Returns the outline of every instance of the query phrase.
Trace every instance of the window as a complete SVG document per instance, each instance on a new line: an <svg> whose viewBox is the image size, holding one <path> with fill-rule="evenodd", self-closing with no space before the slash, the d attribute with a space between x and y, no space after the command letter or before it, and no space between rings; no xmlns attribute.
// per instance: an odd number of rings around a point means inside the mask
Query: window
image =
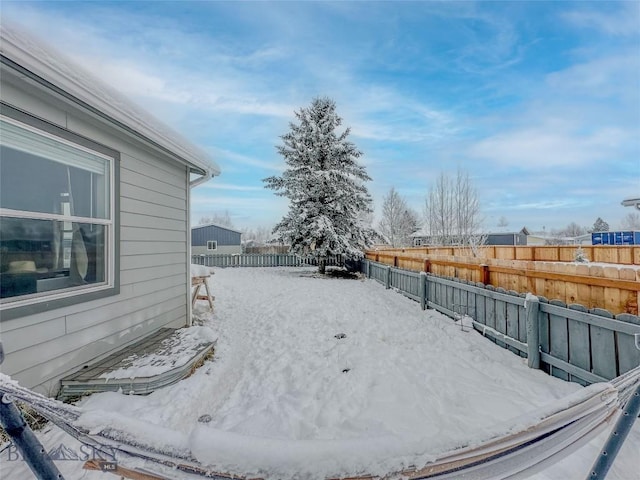
<svg viewBox="0 0 640 480"><path fill-rule="evenodd" d="M0 307L3 311L21 306L47 303L49 309L75 302L54 302L76 296L80 302L94 298L81 295L110 290L115 294L115 257L114 190L117 153L3 105L0 124Z"/></svg>
<svg viewBox="0 0 640 480"><path fill-rule="evenodd" d="M420 238L414 238L414 246L422 246L422 239Z"/></svg>
<svg viewBox="0 0 640 480"><path fill-rule="evenodd" d="M217 241L213 240L208 240L207 243L207 250L209 251L213 251L217 250Z"/></svg>

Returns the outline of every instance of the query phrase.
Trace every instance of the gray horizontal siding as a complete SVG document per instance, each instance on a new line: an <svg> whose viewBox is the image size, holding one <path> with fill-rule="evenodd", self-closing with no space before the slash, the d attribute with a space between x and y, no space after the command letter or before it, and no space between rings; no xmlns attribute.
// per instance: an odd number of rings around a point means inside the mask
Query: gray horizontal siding
<svg viewBox="0 0 640 480"><path fill-rule="evenodd" d="M123 260L126 260L125 256L134 255L139 255L165 253L175 253L180 252L186 254L186 247L185 242L176 242L155 240L157 241L139 241L135 242L131 241L122 244L121 249L121 255Z"/></svg>
<svg viewBox="0 0 640 480"><path fill-rule="evenodd" d="M3 344L6 348L10 345L11 351L19 351L35 345L39 345L52 340L65 334L66 330L65 317L58 317L41 322L32 324L17 330L17 329L6 331L3 328L2 335Z"/></svg>
<svg viewBox="0 0 640 480"><path fill-rule="evenodd" d="M186 232L186 222L184 219L180 220L170 219L162 217L155 217L143 214L125 212L121 212L120 222L122 227L130 227L149 228L167 230L183 231Z"/></svg>
<svg viewBox="0 0 640 480"><path fill-rule="evenodd" d="M149 191L160 192L173 197L184 200L185 196L184 185L181 186L177 185L176 178L173 176L170 177L170 182L153 178L147 175L142 174L137 171L123 167L121 171L126 181L126 183L143 188ZM143 168L146 168L146 163L142 162L135 162L135 164ZM131 161L127 165L131 166ZM164 173L161 177L165 178Z"/></svg>
<svg viewBox="0 0 640 480"><path fill-rule="evenodd" d="M6 88L3 82L3 100L23 110L33 112L39 117L111 148L120 153L120 261L120 294L33 315L0 322L3 344L7 355L1 369L28 387L50 394L57 390L59 378L164 326L177 327L185 324L188 309L187 232L188 219L187 202L188 175L186 167L170 160L148 147L129 139L100 121L90 117L55 99L41 100L42 94L28 95L22 90L29 85Z"/></svg>
<svg viewBox="0 0 640 480"><path fill-rule="evenodd" d="M168 230L157 228L140 228L128 226L123 226L121 233L121 241L147 241L151 239L162 241L169 241L186 242L186 231Z"/></svg>
<svg viewBox="0 0 640 480"><path fill-rule="evenodd" d="M139 283L157 279L168 279L175 276L184 280L186 277L186 265L183 263L178 265L163 265L143 268L124 270L121 273L121 285L125 285L133 283Z"/></svg>
<svg viewBox="0 0 640 480"><path fill-rule="evenodd" d="M222 245L218 244L216 250L212 251L208 250L206 246L196 246L192 247L192 255L213 255L236 254L242 254L242 247L240 244L234 245Z"/></svg>
<svg viewBox="0 0 640 480"><path fill-rule="evenodd" d="M167 254L152 254L129 256L126 260L125 264L121 269L122 271L148 267L154 267L164 265L184 265L184 253L171 253Z"/></svg>
<svg viewBox="0 0 640 480"><path fill-rule="evenodd" d="M147 329L142 328L142 324L148 321L155 322L162 313L179 307L181 303L175 298L163 301L162 292L156 292L151 296L156 302L151 309L144 302L144 297L138 300L132 305L141 307L131 311L126 308L115 309L112 314L99 323L86 327L82 318L76 319L82 328L75 329L67 327L63 342L59 341L60 337L14 352L10 357L8 364L13 370L20 372L30 364L40 364L71 351L81 349L85 347L90 347L99 351L107 351L118 345L99 345L110 335L121 333L135 327L131 325L131 320L135 318L139 331L139 336L148 333ZM67 318L67 322L73 322L73 318ZM70 349L69 344L76 347Z"/></svg>
<svg viewBox="0 0 640 480"><path fill-rule="evenodd" d="M140 200L127 197L121 197L121 211L136 214L144 214L151 217L162 218L167 218L175 220L185 220L185 211L180 209L168 207L147 202L147 201Z"/></svg>
<svg viewBox="0 0 640 480"><path fill-rule="evenodd" d="M73 365L84 366L86 362L77 363L79 358L84 358L94 360L103 358L115 350L125 345L136 341L158 328L166 327L179 328L183 323L182 306L170 311L165 310L154 313L152 330L136 329L124 338L123 333L131 329L120 330L114 334L91 341L88 336L80 334L76 335L66 335L67 339L80 347L73 350L64 349L57 351L50 350L52 346L57 346L56 342L41 344L39 349L35 347L26 351L21 351L18 360L21 365L33 365L13 374L13 378L19 378L22 385L31 385L37 390L49 395L54 395L59 387L59 378L76 370L76 366L66 369L59 368L60 365ZM29 355L43 349L47 349L46 353L35 365ZM123 338L130 340L123 344Z"/></svg>
<svg viewBox="0 0 640 480"><path fill-rule="evenodd" d="M120 194L122 198L138 199L145 202L163 207L167 207L180 210L186 210L186 198L178 198L158 192L121 182Z"/></svg>

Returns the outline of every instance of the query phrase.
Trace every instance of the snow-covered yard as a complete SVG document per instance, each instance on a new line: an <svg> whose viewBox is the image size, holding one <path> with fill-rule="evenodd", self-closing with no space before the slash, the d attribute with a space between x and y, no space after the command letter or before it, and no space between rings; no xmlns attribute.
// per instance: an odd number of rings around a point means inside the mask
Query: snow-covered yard
<svg viewBox="0 0 640 480"><path fill-rule="evenodd" d="M527 368L525 361L434 311L422 312L418 304L370 280L317 278L311 269L296 268L246 269L217 269L211 282L216 301L213 316L197 312L219 338L214 358L182 382L144 397L112 393L97 394L82 402L86 413L79 421L86 426L123 425L152 444L189 447L200 461L221 470L271 478L315 478L366 472L380 474L411 465L422 465L436 454L504 432L519 417L582 388ZM573 455L532 478L540 480L584 480L606 436L606 431ZM607 479L628 480L639 478L640 425L638 421ZM105 478L103 473L82 471L80 462L56 461L68 479ZM61 444L75 449L72 439L53 427L38 435L49 449ZM2 458L2 478L29 478L24 463ZM211 419L205 423L197 421L205 415Z"/></svg>

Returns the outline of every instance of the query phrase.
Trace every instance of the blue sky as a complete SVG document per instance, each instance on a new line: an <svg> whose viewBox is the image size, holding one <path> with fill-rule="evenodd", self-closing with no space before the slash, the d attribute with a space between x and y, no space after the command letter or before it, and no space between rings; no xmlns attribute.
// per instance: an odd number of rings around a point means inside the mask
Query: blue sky
<svg viewBox="0 0 640 480"><path fill-rule="evenodd" d="M640 2L185 2L14 2L2 1L2 21L19 23L53 45L211 154L223 171L221 176L193 191L193 222L206 215L228 211L236 228L272 227L287 211L287 202L264 188L262 179L282 171L284 165L275 148L297 110L317 96L333 97L344 124L352 129L351 140L365 153L361 159L373 180L368 186L373 196L377 220L384 195L394 186L420 214L428 188L441 171L454 172L459 167L468 171L479 193L486 230L492 230L503 215L515 231L525 225L533 230L560 228L572 222L591 227L599 215L615 229L631 210L620 205L622 198L640 195Z"/></svg>

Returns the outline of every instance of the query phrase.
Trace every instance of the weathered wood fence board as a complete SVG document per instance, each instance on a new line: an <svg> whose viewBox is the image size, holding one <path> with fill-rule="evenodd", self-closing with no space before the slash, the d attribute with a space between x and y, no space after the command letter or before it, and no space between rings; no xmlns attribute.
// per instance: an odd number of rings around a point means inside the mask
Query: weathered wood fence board
<svg viewBox="0 0 640 480"><path fill-rule="evenodd" d="M548 246L482 246L474 252L468 247L429 247L383 248L367 253L378 253L393 256L400 256L413 255L419 257L438 255L465 257L476 257L482 259L516 260L554 262L574 262L576 251L580 247L586 258L592 262L633 265L640 265L640 246L626 245L622 246L602 245L576 245Z"/></svg>
<svg viewBox="0 0 640 480"><path fill-rule="evenodd" d="M615 337L615 331L598 326L592 325L590 328L590 334L592 353L592 372L603 377L607 378L616 372ZM596 309L591 312L606 318L613 318L613 315L608 311L600 309Z"/></svg>
<svg viewBox="0 0 640 480"><path fill-rule="evenodd" d="M191 263L211 267L277 267L300 266L308 265L311 266L317 266L317 259L310 257L304 257L292 254L212 254L208 255L192 255ZM339 256L329 256L327 259L327 266L338 266L343 264L343 259Z"/></svg>
<svg viewBox="0 0 640 480"><path fill-rule="evenodd" d="M636 343L640 341L640 317L623 313L615 317L608 311L600 309L588 309L581 305L573 304L568 306L561 301L538 297L531 316L538 337L538 345L528 345L527 309L537 299L529 300L524 294L470 281L442 277L429 273L417 273L364 259L362 270L368 277L402 293L428 307L433 308L455 318L465 314L473 318L475 328L497 344L525 358L532 352L540 356L540 368L550 374L563 379L586 384L613 378L640 365L640 349L636 348Z"/></svg>
<svg viewBox="0 0 640 480"><path fill-rule="evenodd" d="M586 371L591 371L591 360L590 351L584 348L584 345L589 345L590 341L589 334L589 325L583 322L580 322L574 319L568 319L568 336L571 340L569 343L569 356L571 363ZM583 312L587 312L587 308L581 305L573 304L568 308ZM572 376L571 380L584 385L587 383L578 377Z"/></svg>
<svg viewBox="0 0 640 480"><path fill-rule="evenodd" d="M428 257L413 250L404 252L384 250L367 252L366 259L396 267L414 271L422 271L436 275L489 284L497 287L522 293L531 292L537 295L559 300L569 304L581 304L590 309L597 308L606 309L615 314L624 313L638 314L638 306L640 302L640 269L636 266L606 266L595 264L580 264L563 262L511 260L489 258L446 256L430 253ZM603 247L606 248L635 248L640 252L640 247ZM444 249L429 249L440 253ZM452 252L457 250L452 247L446 250Z"/></svg>
<svg viewBox="0 0 640 480"><path fill-rule="evenodd" d="M568 323L568 319L561 314L549 313L549 327L550 355L567 363L569 359L569 346ZM570 376L566 371L552 367L551 374L568 381ZM565 308L566 304L558 300L551 300L550 304Z"/></svg>
<svg viewBox="0 0 640 480"><path fill-rule="evenodd" d="M630 370L639 364L640 364L640 350L637 345L636 340L632 335L616 335L619 356L619 370L624 372ZM623 322L640 325L640 317L633 315L625 314L617 315L617 319Z"/></svg>

